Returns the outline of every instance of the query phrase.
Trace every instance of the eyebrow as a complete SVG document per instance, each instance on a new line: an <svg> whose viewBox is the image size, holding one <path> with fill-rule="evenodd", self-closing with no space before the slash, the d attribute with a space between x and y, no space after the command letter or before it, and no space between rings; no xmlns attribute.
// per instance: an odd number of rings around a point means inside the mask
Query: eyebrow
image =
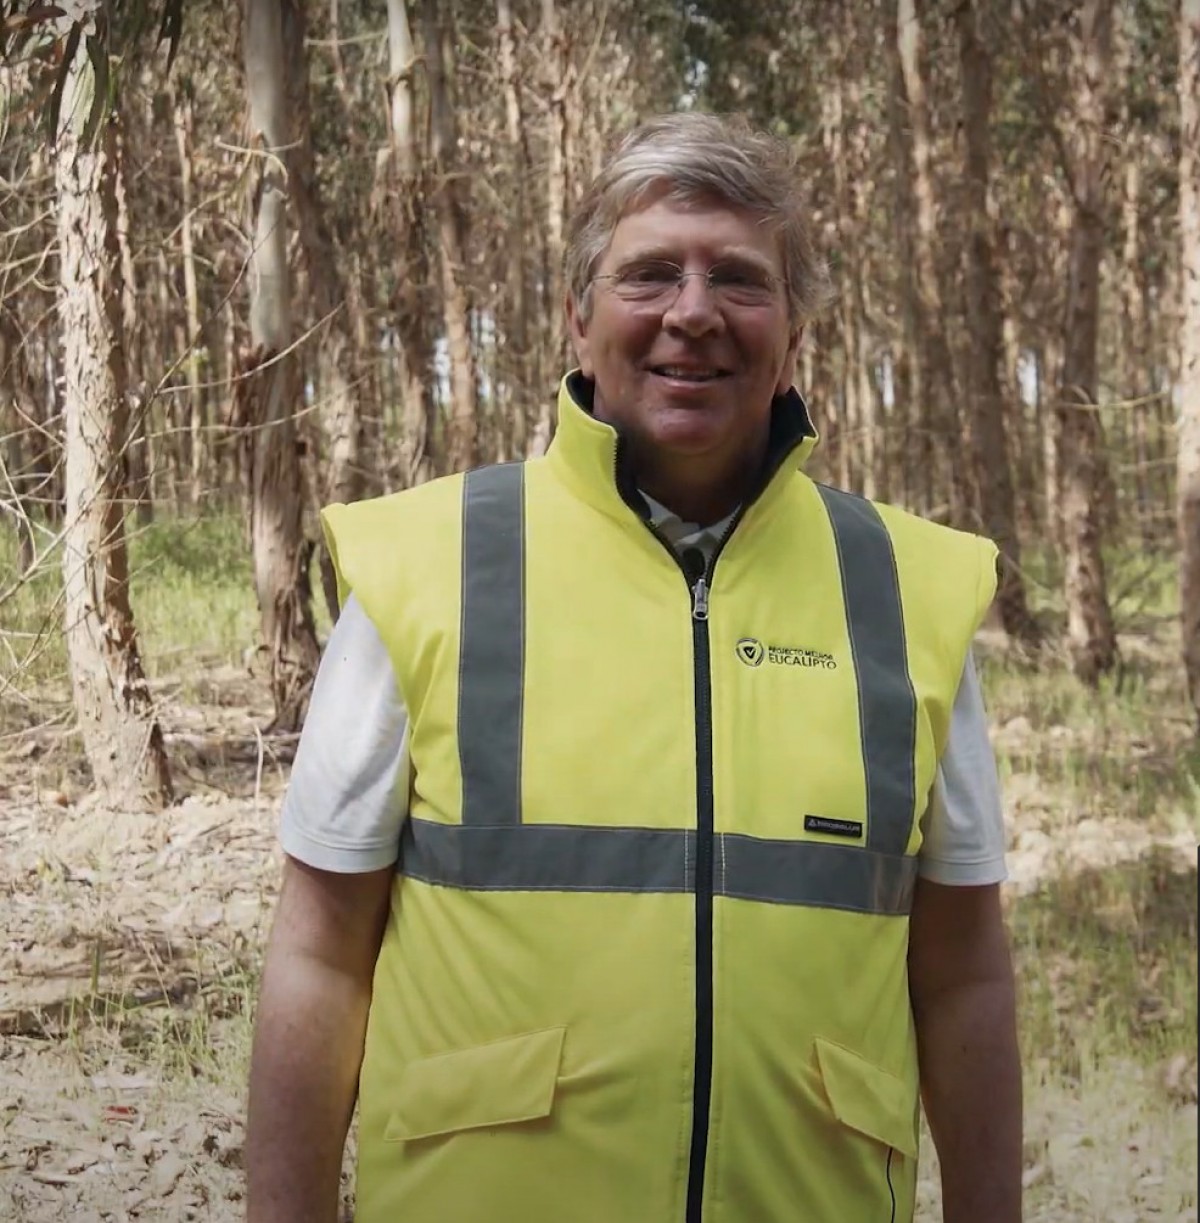
<svg viewBox="0 0 1200 1223"><path fill-rule="evenodd" d="M668 247L659 245L632 250L622 261L622 265L647 260L662 260L682 267L678 252ZM712 266L717 266L727 263L744 263L755 267L769 274L777 274L767 261L756 253L742 249L736 249L723 254L714 260Z"/></svg>

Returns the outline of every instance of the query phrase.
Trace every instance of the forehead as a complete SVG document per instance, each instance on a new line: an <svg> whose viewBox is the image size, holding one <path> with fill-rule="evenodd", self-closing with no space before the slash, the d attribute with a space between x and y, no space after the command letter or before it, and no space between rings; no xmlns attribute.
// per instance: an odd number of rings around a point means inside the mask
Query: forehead
<svg viewBox="0 0 1200 1223"><path fill-rule="evenodd" d="M782 262L779 236L775 228L766 223L761 215L715 199L677 200L660 193L625 213L617 223L602 263L609 263L645 254L670 258L682 263L691 257L714 260L735 255L747 256L774 268Z"/></svg>

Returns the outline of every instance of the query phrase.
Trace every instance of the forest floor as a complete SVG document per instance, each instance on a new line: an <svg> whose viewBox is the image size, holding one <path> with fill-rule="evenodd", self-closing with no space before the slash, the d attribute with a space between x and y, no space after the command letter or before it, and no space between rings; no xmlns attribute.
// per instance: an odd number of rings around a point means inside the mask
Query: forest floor
<svg viewBox="0 0 1200 1223"><path fill-rule="evenodd" d="M204 555L216 578L172 582L172 595L141 594L137 607L181 800L164 814L142 815L107 808L91 797L57 662L43 658L38 700L0 693L0 1216L35 1223L53 1220L241 1220L244 1211L243 1122L253 997L280 866L275 830L293 742L261 737L270 712L266 686L241 659L241 644L254 638L243 575ZM1197 1221L1197 843L1200 826L1200 762L1185 710L1171 618L1141 608L1127 617L1122 678L1092 693L1080 688L1053 656L1034 666L1008 654L996 634L982 633L978 653L1006 795L1010 877L1005 894L1019 977L1026 1102L1026 1219L1031 1223ZM939 1219L936 1160L927 1134L922 1149L918 1219ZM4 622L19 638L19 615Z"/></svg>

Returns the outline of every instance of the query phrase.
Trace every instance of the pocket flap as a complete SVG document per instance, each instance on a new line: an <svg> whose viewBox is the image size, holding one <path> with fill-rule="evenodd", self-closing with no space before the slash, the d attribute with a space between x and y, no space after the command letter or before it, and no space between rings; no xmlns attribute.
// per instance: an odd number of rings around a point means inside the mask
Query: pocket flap
<svg viewBox="0 0 1200 1223"><path fill-rule="evenodd" d="M562 1027L508 1038L485 1045L450 1052L407 1064L401 1075L394 1108L382 1140L393 1143L468 1129L524 1121L548 1116L553 1103L565 1031Z"/></svg>
<svg viewBox="0 0 1200 1223"><path fill-rule="evenodd" d="M834 1114L839 1122L913 1158L917 1155L917 1088L844 1047L817 1036L815 1043L819 1069Z"/></svg>

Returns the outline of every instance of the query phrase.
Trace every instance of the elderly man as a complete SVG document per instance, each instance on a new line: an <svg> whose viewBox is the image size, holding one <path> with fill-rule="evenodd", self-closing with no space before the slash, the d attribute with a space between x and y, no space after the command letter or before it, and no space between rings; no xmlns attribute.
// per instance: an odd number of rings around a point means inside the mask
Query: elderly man
<svg viewBox="0 0 1200 1223"><path fill-rule="evenodd" d="M817 439L793 380L802 327L828 291L808 237L788 148L740 123L678 114L648 122L627 136L585 196L571 227L566 312L580 367L561 384L557 434L545 458L482 469L324 515L345 601L319 676L283 813L284 882L265 967L251 1074L248 1162L251 1223L333 1223L343 1143L359 1096L357 1219L362 1223L892 1223L913 1218L920 1096L939 1152L947 1223L1013 1223L1020 1215L1020 1089L1011 969L996 885L1004 878L1002 819L969 643L995 591L992 545L810 481L801 470Z"/></svg>

